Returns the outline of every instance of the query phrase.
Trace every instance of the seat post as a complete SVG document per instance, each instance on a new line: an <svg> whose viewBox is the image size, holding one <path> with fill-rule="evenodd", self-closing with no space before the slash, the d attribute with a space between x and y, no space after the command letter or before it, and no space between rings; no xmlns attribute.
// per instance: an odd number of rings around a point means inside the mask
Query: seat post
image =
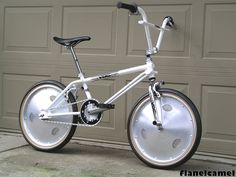
<svg viewBox="0 0 236 177"><path fill-rule="evenodd" d="M74 60L77 70L80 76L82 74L83 76L82 70L80 66L79 61L77 57L73 47L71 46L69 46L66 48L70 50Z"/></svg>

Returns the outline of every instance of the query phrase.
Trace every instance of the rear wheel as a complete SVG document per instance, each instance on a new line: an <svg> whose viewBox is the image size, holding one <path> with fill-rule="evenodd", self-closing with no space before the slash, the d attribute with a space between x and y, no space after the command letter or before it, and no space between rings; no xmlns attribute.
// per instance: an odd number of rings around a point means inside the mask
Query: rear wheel
<svg viewBox="0 0 236 177"><path fill-rule="evenodd" d="M131 147L135 153L143 162L152 167L156 168L167 169L175 167L184 163L195 153L200 142L201 134L201 123L200 116L195 106L189 98L183 94L175 90L169 89L160 89L159 92L161 96L160 98L162 111L162 121L163 129L159 130L157 126L153 125L154 117L152 111L150 100L148 94L144 95L135 105L129 117L128 124L128 136Z"/></svg>
<svg viewBox="0 0 236 177"><path fill-rule="evenodd" d="M48 122L44 120L39 120L39 113L47 108L52 102L56 97L65 87L62 83L55 81L47 80L49 81L42 81L33 86L26 94L22 101L19 114L19 120L21 131L28 143L38 150L45 151L53 151L57 150L61 148L69 142L74 133L76 129L76 125L71 125L59 124ZM73 93L68 93L68 98L64 97L60 100L58 106L62 106L58 109L52 110L53 113L77 112L78 110L77 105L68 105L69 101L71 103L76 102L72 94ZM69 123L78 123L78 116L69 115L67 116L60 116L49 119L52 121L55 121Z"/></svg>

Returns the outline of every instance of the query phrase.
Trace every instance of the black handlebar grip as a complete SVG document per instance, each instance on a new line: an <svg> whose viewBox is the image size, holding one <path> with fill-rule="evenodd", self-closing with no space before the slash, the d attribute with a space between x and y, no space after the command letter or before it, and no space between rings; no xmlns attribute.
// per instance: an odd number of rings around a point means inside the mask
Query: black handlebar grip
<svg viewBox="0 0 236 177"><path fill-rule="evenodd" d="M118 2L117 4L117 8L119 8L128 9L131 13L135 13L139 10L138 9L136 4L127 4L122 2Z"/></svg>

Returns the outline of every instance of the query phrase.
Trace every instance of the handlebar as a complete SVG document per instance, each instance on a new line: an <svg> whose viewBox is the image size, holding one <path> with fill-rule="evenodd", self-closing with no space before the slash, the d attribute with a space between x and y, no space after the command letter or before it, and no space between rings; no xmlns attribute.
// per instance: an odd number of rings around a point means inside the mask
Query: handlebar
<svg viewBox="0 0 236 177"><path fill-rule="evenodd" d="M136 4L135 3L133 4L129 4L121 2L118 2L117 4L117 8L121 8L129 10L130 12L134 14L138 12L138 9Z"/></svg>
<svg viewBox="0 0 236 177"><path fill-rule="evenodd" d="M176 29L174 21L172 17L170 16L166 16L163 21L161 27L159 26L148 22L146 13L145 12L142 8L138 6L134 3L135 4L129 4L121 2L118 2L117 4L117 8L121 8L129 10L131 14L140 15L141 15L142 19L142 21L139 21L139 24L141 24L144 26L147 42L148 46L148 50L146 52L147 55L149 55L157 53L159 51L161 43L163 38L164 32L166 30L166 26L168 26L171 28ZM157 28L160 30L159 36L155 47L153 47L150 33L149 28L149 26Z"/></svg>

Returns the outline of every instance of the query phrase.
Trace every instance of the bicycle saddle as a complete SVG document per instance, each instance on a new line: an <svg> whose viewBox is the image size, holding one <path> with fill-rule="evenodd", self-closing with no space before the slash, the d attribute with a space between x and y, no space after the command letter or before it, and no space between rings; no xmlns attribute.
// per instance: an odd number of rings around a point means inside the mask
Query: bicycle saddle
<svg viewBox="0 0 236 177"><path fill-rule="evenodd" d="M64 46L68 47L72 46L73 47L80 43L80 42L87 41L91 39L89 36L80 36L82 37L67 38L65 38L53 37L54 41Z"/></svg>

